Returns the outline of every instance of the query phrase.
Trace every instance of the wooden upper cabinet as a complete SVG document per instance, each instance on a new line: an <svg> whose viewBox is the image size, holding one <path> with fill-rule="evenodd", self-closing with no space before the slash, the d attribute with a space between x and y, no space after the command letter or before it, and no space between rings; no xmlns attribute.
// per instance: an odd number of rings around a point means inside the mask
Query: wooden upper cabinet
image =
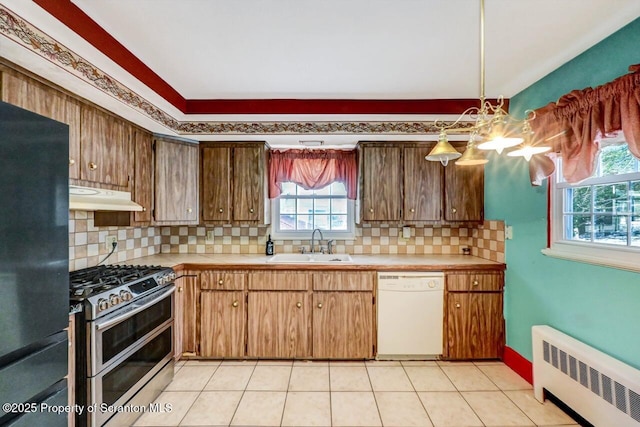
<svg viewBox="0 0 640 427"><path fill-rule="evenodd" d="M90 106L83 105L81 112L81 159L80 176L81 180L111 185L125 188L129 186L130 170L130 134L131 128L123 120Z"/></svg>
<svg viewBox="0 0 640 427"><path fill-rule="evenodd" d="M202 215L204 221L232 221L232 195L231 191L232 179L232 148L228 147L214 147L208 146L201 149L202 159Z"/></svg>
<svg viewBox="0 0 640 427"><path fill-rule="evenodd" d="M401 178L402 162L401 154L403 149L399 146L364 146L362 155L363 169L362 215L364 221L376 221L401 220L402 197Z"/></svg>
<svg viewBox="0 0 640 427"><path fill-rule="evenodd" d="M403 152L403 162L404 204L403 215L405 221L436 221L441 219L442 201L442 167L440 162L426 161L425 157L433 147L433 143L425 146L415 147L404 147Z"/></svg>
<svg viewBox="0 0 640 427"><path fill-rule="evenodd" d="M263 145L253 145L249 146L237 146L234 148L233 173L233 218L237 221L260 221L264 219L265 211L265 184L264 180L265 174L265 149Z"/></svg>
<svg viewBox="0 0 640 427"><path fill-rule="evenodd" d="M2 72L2 93L1 97L3 101L69 125L69 178L74 179L80 179L80 129L81 123L80 104L76 101L55 89L47 86L31 78L8 72Z"/></svg>
<svg viewBox="0 0 640 427"><path fill-rule="evenodd" d="M154 220L156 224L198 224L198 202L199 150L196 144L162 138L155 138L155 191Z"/></svg>
<svg viewBox="0 0 640 427"><path fill-rule="evenodd" d="M458 166L452 161L445 169L444 212L444 219L448 221L482 221L484 218L484 165L472 166Z"/></svg>
<svg viewBox="0 0 640 427"><path fill-rule="evenodd" d="M153 202L153 179L154 175L153 160L153 138L151 134L140 129L134 128L132 138L134 149L135 162L134 173L133 200L143 207L143 211L137 211L133 213L135 225L150 224Z"/></svg>

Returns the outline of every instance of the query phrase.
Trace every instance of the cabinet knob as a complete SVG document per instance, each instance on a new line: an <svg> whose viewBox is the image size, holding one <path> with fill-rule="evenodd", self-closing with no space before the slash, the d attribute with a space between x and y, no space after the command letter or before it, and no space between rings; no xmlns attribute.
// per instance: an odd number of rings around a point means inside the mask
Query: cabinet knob
<svg viewBox="0 0 640 427"><path fill-rule="evenodd" d="M473 286L478 286L479 283L478 280L474 280L473 282Z"/></svg>
<svg viewBox="0 0 640 427"><path fill-rule="evenodd" d="M411 213L414 213L415 211L414 207L413 209L412 207L410 210Z"/></svg>
<svg viewBox="0 0 640 427"><path fill-rule="evenodd" d="M250 213L254 213L254 209L252 208L249 209Z"/></svg>
<svg viewBox="0 0 640 427"><path fill-rule="evenodd" d="M453 208L451 209L453 213L456 213L457 211L457 209L455 208Z"/></svg>
<svg viewBox="0 0 640 427"><path fill-rule="evenodd" d="M223 285L224 281L223 279L219 279L218 282L219 285Z"/></svg>
<svg viewBox="0 0 640 427"><path fill-rule="evenodd" d="M70 166L74 165L76 161L74 160L76 159L70 158L69 159L69 166Z"/></svg>
<svg viewBox="0 0 640 427"><path fill-rule="evenodd" d="M317 306L320 310L323 306L323 304L322 303L318 303Z"/></svg>
<svg viewBox="0 0 640 427"><path fill-rule="evenodd" d="M143 212L146 212L147 210L146 206L145 208L144 206L142 209Z"/></svg>
<svg viewBox="0 0 640 427"><path fill-rule="evenodd" d="M218 211L219 213L223 213L223 208L219 208Z"/></svg>
<svg viewBox="0 0 640 427"><path fill-rule="evenodd" d="M372 209L371 207L369 210L370 213L373 213L374 211L373 207Z"/></svg>
<svg viewBox="0 0 640 427"><path fill-rule="evenodd" d="M182 292L183 291L182 287L178 287L178 292Z"/></svg>
<svg viewBox="0 0 640 427"><path fill-rule="evenodd" d="M232 307L238 307L239 303L237 300L232 303Z"/></svg>
<svg viewBox="0 0 640 427"><path fill-rule="evenodd" d="M192 208L187 208L187 213L192 213L193 209L192 211Z"/></svg>
<svg viewBox="0 0 640 427"><path fill-rule="evenodd" d="M301 302L297 302L296 305L297 308L301 308L302 307L302 303Z"/></svg>
<svg viewBox="0 0 640 427"><path fill-rule="evenodd" d="M460 308L461 307L460 303L456 303L455 307L456 305L456 308Z"/></svg>
<svg viewBox="0 0 640 427"><path fill-rule="evenodd" d="M96 163L92 162L88 162L90 163L88 165L90 170L94 170L98 167Z"/></svg>

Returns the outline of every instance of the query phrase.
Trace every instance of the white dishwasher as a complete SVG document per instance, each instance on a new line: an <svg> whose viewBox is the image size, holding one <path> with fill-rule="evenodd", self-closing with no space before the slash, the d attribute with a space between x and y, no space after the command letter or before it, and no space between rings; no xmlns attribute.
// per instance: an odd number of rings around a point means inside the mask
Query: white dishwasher
<svg viewBox="0 0 640 427"><path fill-rule="evenodd" d="M378 346L377 359L433 359L442 354L443 342L444 273L440 272L380 272L378 276L378 293L377 316Z"/></svg>

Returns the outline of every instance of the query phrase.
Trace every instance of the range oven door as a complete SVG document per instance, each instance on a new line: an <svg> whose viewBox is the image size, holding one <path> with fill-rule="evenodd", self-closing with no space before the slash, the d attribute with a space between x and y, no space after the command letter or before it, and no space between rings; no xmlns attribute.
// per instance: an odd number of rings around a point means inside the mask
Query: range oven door
<svg viewBox="0 0 640 427"><path fill-rule="evenodd" d="M171 285L164 288L102 318L87 323L87 372L89 377L95 376L117 363L126 355L130 354L142 344L148 341L150 336L167 327L174 320L174 298L175 286Z"/></svg>

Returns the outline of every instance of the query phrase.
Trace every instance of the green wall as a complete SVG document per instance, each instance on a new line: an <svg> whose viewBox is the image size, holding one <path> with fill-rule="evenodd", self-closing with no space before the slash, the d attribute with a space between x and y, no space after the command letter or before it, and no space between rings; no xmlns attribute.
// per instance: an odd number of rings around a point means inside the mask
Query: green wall
<svg viewBox="0 0 640 427"><path fill-rule="evenodd" d="M527 162L520 158L514 159L492 154L485 170L485 212L487 218L500 219L513 226L514 238L506 243L506 267L505 312L507 332L507 345L528 359L532 361L531 325L548 324L606 353L640 369L640 274L616 269L557 259L542 255L540 251L546 247L547 223L547 191L546 182L540 187L532 187L529 182ZM639 18L513 97L510 103L510 112L522 118L524 110L539 108L573 90L603 84L627 73L629 65L640 63L640 22Z"/></svg>

